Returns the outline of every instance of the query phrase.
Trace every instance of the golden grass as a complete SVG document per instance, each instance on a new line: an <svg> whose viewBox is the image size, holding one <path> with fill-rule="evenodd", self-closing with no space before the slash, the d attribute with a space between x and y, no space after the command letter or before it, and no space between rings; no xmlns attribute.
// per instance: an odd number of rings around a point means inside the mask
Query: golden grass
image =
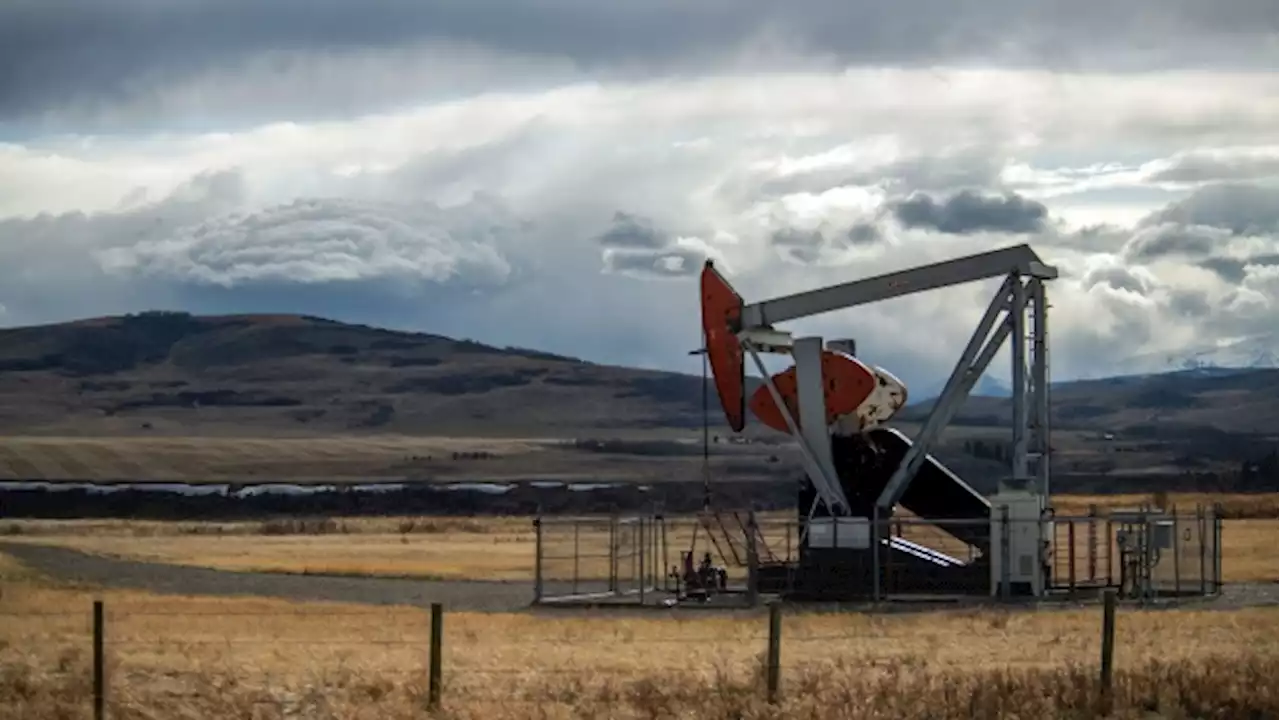
<svg viewBox="0 0 1280 720"><path fill-rule="evenodd" d="M762 701L761 664L767 630L764 614L495 614L451 613L444 618L445 717L506 719L527 717L884 718L1093 717L1100 614L1098 610L1031 613L975 611L877 616L850 614L794 614L783 618L782 705L772 709ZM102 597L107 607L108 706L111 718L422 718L429 623L423 610L252 599L177 598L122 591L90 592L47 586L11 562L0 562L0 716L37 720L85 716L90 702L88 638L92 597ZM1233 611L1140 611L1121 608L1117 625L1117 717L1142 717L1148 709L1172 717L1275 717L1277 692L1276 613L1268 609Z"/></svg>
<svg viewBox="0 0 1280 720"><path fill-rule="evenodd" d="M378 517L331 519L284 519L275 521L213 523L106 520L47 521L43 520L0 522L0 535L10 540L53 544L110 556L231 570L346 575L371 575L450 579L532 580L536 538L531 518ZM608 577L609 524L603 521L577 527L551 522L544 527L545 579L602 579ZM1224 520L1222 574L1226 582L1280 580L1279 521L1272 519ZM669 518L667 525L666 563L676 565L683 550L712 551L705 534L691 518ZM936 528L903 524L902 535L942 551L963 557L967 548ZM1074 575L1079 582L1106 577L1105 549L1101 549L1090 577L1085 527L1076 526ZM767 545L780 555L796 545L781 513L763 515L761 522ZM1054 499L1061 517L1108 499L1114 507L1132 507L1145 501L1141 496L1079 498L1067 496ZM1195 546L1183 547L1179 574L1196 579L1200 568ZM1066 552L1056 554L1055 575L1067 579L1072 568ZM1059 525L1054 542L1065 548L1070 537L1064 523ZM624 534L619 540L634 549L640 538L634 534ZM1118 552L1112 547L1113 577L1118 577ZM579 561L572 561L576 545ZM1192 527L1194 541L1200 528Z"/></svg>
<svg viewBox="0 0 1280 720"><path fill-rule="evenodd" d="M1191 513L1198 504L1207 507L1216 504L1221 506L1221 517L1235 519L1263 519L1280 517L1280 494L1276 493L1135 493L1104 495L1055 495L1053 504L1059 515L1085 515L1091 506L1104 510L1128 509L1146 506Z"/></svg>

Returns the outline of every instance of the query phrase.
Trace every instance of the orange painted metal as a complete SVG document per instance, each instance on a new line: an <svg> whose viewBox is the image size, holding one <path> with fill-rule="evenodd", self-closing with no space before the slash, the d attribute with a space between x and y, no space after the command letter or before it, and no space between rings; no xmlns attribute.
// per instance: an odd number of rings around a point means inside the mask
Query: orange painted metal
<svg viewBox="0 0 1280 720"><path fill-rule="evenodd" d="M745 388L745 371L743 351L736 334L740 325L743 299L707 260L701 273L700 288L703 332L706 351L716 388L729 426L736 432L743 431L746 419Z"/></svg>
<svg viewBox="0 0 1280 720"><path fill-rule="evenodd" d="M877 381L873 370L859 360L847 354L824 349L822 357L822 368L826 418L829 425L839 418L857 410L876 388ZM749 407L759 420L767 426L785 433L790 432L783 416L766 385L761 385L751 397ZM801 426L798 410L798 396L796 378L796 368L794 366L773 376L772 380L797 426Z"/></svg>

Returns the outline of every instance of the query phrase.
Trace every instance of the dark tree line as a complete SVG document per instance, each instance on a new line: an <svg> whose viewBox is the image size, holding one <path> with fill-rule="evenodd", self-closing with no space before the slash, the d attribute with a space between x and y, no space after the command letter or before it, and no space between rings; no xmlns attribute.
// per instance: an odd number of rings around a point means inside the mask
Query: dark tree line
<svg viewBox="0 0 1280 720"><path fill-rule="evenodd" d="M1278 480L1277 461L1277 450L1272 451L1256 461L1245 460L1241 465L1240 476L1240 484L1242 488L1275 489Z"/></svg>

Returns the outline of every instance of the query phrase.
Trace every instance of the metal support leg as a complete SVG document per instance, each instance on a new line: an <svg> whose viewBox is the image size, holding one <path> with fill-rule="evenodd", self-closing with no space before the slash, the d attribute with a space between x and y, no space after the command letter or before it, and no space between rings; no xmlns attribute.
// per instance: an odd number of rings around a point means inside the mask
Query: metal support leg
<svg viewBox="0 0 1280 720"><path fill-rule="evenodd" d="M836 479L835 488L840 489L832 457L831 438L828 428L822 366L823 340L819 337L803 337L794 340L792 351L795 367L799 423L801 432L825 478Z"/></svg>
<svg viewBox="0 0 1280 720"><path fill-rule="evenodd" d="M1027 347L1026 316L1026 306L1029 294L1017 276L1011 276L1013 298L1009 312L1012 329L1011 354L1012 366L1011 370L1013 417L1010 477L1016 481L1027 479L1028 421L1027 373L1026 351Z"/></svg>
<svg viewBox="0 0 1280 720"><path fill-rule="evenodd" d="M752 358L765 383L789 430L796 439L801 451L804 469L833 517L848 513L848 502L839 484L834 478L834 474L828 475L796 423L753 345L748 342L743 342L743 347Z"/></svg>
<svg viewBox="0 0 1280 720"><path fill-rule="evenodd" d="M1034 433L1033 456L1034 474L1040 494L1047 499L1050 493L1050 405L1049 364L1047 338L1047 326L1048 308L1044 280L1034 279L1029 284L1033 317L1032 328L1032 364L1031 373Z"/></svg>
<svg viewBox="0 0 1280 720"><path fill-rule="evenodd" d="M999 314L1010 306L1010 291L1017 278L1007 278L992 301L956 365L924 426L913 440L913 444L877 500L877 504L885 516L905 491L907 479L913 477L926 457L929 447L946 425L950 418L989 363L1010 330L1007 319L988 341Z"/></svg>

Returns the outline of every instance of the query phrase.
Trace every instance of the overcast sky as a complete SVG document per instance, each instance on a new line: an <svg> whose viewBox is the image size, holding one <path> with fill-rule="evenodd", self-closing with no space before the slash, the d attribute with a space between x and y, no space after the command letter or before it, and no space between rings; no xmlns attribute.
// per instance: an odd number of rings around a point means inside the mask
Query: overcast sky
<svg viewBox="0 0 1280 720"><path fill-rule="evenodd" d="M597 361L690 370L685 352L699 344L695 274L709 256L751 300L1024 242L1063 272L1050 288L1054 379L1161 368L1167 359L1223 345L1245 354L1277 348L1277 5L1269 0L941 0L769 2L762 0L507 0L423 2L404 0L8 0L0 15L0 325L20 325L160 308L208 312L299 312L573 354ZM996 285L981 283L792 323L789 329L857 337L862 354L914 383L934 384L946 375Z"/></svg>

